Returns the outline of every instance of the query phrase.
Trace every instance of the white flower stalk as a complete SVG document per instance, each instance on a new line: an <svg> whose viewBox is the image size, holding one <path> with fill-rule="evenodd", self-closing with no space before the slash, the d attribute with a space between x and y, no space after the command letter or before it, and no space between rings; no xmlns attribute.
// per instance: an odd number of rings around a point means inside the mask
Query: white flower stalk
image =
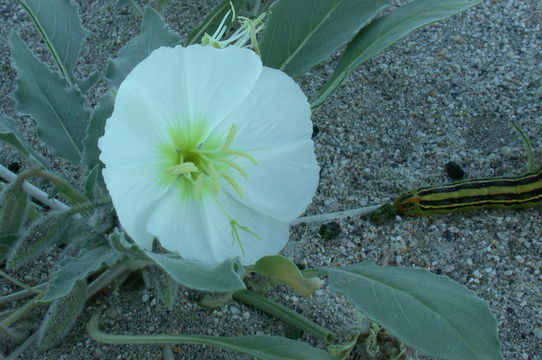
<svg viewBox="0 0 542 360"><path fill-rule="evenodd" d="M265 17L265 13L260 14L256 19L252 20L246 17L237 17L240 26L228 39L221 40L227 29L226 22L228 17L232 14L232 22L236 19L235 10L232 5L232 9L227 12L217 29L213 35L205 34L201 41L203 45L209 45L218 48L224 48L230 45L241 47L251 47L258 55L260 52L257 40L257 34L265 28L263 21Z"/></svg>
<svg viewBox="0 0 542 360"><path fill-rule="evenodd" d="M149 250L155 237L169 251L176 252L184 258L216 263L239 256L244 265L252 264L261 257L278 253L287 242L290 222L301 214L309 204L317 186L319 169L314 156L310 105L297 84L283 72L262 66L260 58L252 51L234 46L220 49L209 46L194 45L188 47L160 48L135 67L118 89L113 115L107 121L104 136L99 140L100 158L105 164L103 175L121 224L136 243Z"/></svg>

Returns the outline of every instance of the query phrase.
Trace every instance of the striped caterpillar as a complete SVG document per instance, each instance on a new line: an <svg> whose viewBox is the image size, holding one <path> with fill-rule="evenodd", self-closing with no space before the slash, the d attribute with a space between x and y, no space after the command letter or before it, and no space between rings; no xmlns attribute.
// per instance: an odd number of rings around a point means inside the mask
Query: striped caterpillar
<svg viewBox="0 0 542 360"><path fill-rule="evenodd" d="M437 186L423 187L403 193L391 204L385 204L372 213L370 217L371 221L377 224L383 223L397 215L420 216L490 208L526 208L542 204L542 168L534 171L532 149L528 139L514 122L513 125L523 138L527 146L529 162L529 172L520 176L508 177L481 178L454 182Z"/></svg>

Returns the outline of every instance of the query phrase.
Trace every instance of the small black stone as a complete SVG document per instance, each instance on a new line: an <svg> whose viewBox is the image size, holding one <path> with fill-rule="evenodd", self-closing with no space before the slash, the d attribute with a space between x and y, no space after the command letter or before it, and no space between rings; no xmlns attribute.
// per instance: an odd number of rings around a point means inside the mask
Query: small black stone
<svg viewBox="0 0 542 360"><path fill-rule="evenodd" d="M465 173L461 166L455 162L451 161L446 164L445 168L448 176L453 180L461 180L465 177Z"/></svg>
<svg viewBox="0 0 542 360"><path fill-rule="evenodd" d="M316 137L319 134L320 130L318 126L317 125L313 125L313 127L312 138Z"/></svg>
<svg viewBox="0 0 542 360"><path fill-rule="evenodd" d="M327 239L332 239L337 238L341 231L340 224L336 222L332 222L325 224L321 225L320 229L319 230L319 234L322 238Z"/></svg>
<svg viewBox="0 0 542 360"><path fill-rule="evenodd" d="M8 165L8 169L14 173L18 173L21 167L21 165L20 163L15 161L16 162L12 162Z"/></svg>

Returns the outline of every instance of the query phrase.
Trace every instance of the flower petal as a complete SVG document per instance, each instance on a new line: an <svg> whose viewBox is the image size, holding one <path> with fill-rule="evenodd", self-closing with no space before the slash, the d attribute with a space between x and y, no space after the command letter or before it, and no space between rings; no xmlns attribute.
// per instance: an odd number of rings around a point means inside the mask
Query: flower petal
<svg viewBox="0 0 542 360"><path fill-rule="evenodd" d="M148 222L147 231L157 237L163 247L169 250L178 252L183 258L198 260L208 263L219 263L228 258L240 257L242 263L246 265L252 264L264 256L278 253L285 245L288 239L289 225L264 215L260 214L238 202L225 192L221 192L219 197L209 196L196 201L184 198L175 193L177 189L172 189L156 206ZM239 229L238 233L244 250L244 255L239 244L233 242L231 222L231 215L240 225L248 228L259 236L259 238L249 233Z"/></svg>
<svg viewBox="0 0 542 360"><path fill-rule="evenodd" d="M243 197L239 196L235 190L224 184L224 188L235 198L242 203L264 214L284 222L290 222L302 214L311 202L318 185L319 169L314 156L314 145L310 140L290 145L282 145L276 148L262 149L250 153L258 162L257 166L243 159L238 161L249 175L247 179L237 173L230 174L236 180L243 192Z"/></svg>
<svg viewBox="0 0 542 360"><path fill-rule="evenodd" d="M251 51L234 46L221 49L198 45L193 45L188 47L160 48L155 51L133 69L120 86L115 108L121 107L122 117L132 122L135 121L141 132L153 134L157 131L162 132L173 126L185 126L190 123L204 121L210 130L220 122L249 94L260 75L262 67L260 58Z"/></svg>
<svg viewBox="0 0 542 360"><path fill-rule="evenodd" d="M237 125L237 134L231 146L233 149L245 151L249 153L253 150L271 148L306 140L311 138L313 126L311 119L311 111L310 106L305 95L294 80L281 71L269 68L264 66L261 74L250 95L230 113L212 133L220 135L227 132L233 124Z"/></svg>
<svg viewBox="0 0 542 360"><path fill-rule="evenodd" d="M289 222L300 215L310 203L318 184L319 171L314 152L314 145L311 139L312 127L310 106L305 96L297 84L283 72L265 67L250 96L225 119L215 130L215 134L225 133L234 122L239 130L230 148L245 152L254 157L259 164L255 165L243 158L235 160L248 174L248 180L236 172L231 174L243 190L244 197L239 197L234 190L226 184L224 186L230 194L244 204L278 220Z"/></svg>
<svg viewBox="0 0 542 360"><path fill-rule="evenodd" d="M151 249L154 236L147 232L146 227L149 217L156 205L166 193L169 187L160 183L151 176L156 172L154 170L143 166L138 168L114 170L105 167L102 173L120 222L122 226L134 241L139 245L147 249Z"/></svg>

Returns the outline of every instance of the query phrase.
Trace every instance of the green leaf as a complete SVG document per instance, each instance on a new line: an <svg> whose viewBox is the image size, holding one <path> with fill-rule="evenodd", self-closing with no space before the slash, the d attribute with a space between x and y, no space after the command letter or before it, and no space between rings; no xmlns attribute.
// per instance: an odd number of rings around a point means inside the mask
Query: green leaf
<svg viewBox="0 0 542 360"><path fill-rule="evenodd" d="M380 53L411 32L423 26L456 14L480 3L481 0L470 1L454 0L443 0L439 1L429 0L416 0L401 7L391 14L381 17L373 21L359 32L349 45L340 59L332 75L327 81L317 97L311 105L314 108L320 107L329 96L344 80L347 76L363 63Z"/></svg>
<svg viewBox="0 0 542 360"><path fill-rule="evenodd" d="M86 135L83 141L83 148L84 146L82 162L90 171L100 163L99 157L100 151L98 147L98 139L103 135L106 121L111 115L113 111L115 98L111 90L103 95L100 101L94 109L90 118L90 121L86 130Z"/></svg>
<svg viewBox="0 0 542 360"><path fill-rule="evenodd" d="M201 291L214 292L221 292L234 291L246 288L242 280L244 269L236 261L229 259L218 265L212 265L197 261L191 260L187 260L167 254L159 254L146 251L147 257L151 259L167 273L177 282L182 285L189 288Z"/></svg>
<svg viewBox="0 0 542 360"><path fill-rule="evenodd" d="M20 235L16 243L8 257L6 265L8 269L16 269L34 259L56 244L63 240L65 236L69 231L73 224L73 218L67 216L62 213L54 213L43 216L36 220L26 229Z"/></svg>
<svg viewBox="0 0 542 360"><path fill-rule="evenodd" d="M85 196L90 199L97 199L101 197L106 190L106 186L102 174L103 164L99 163L93 169L92 168L88 174L84 184Z"/></svg>
<svg viewBox="0 0 542 360"><path fill-rule="evenodd" d="M52 4L47 4L42 0L17 0L18 3L27 11L50 51L63 77L71 87L77 82L73 74L73 69L78 59L83 44L90 31L82 28L81 21L79 16L77 7L68 0L57 0Z"/></svg>
<svg viewBox="0 0 542 360"><path fill-rule="evenodd" d="M82 143L89 117L89 111L84 105L84 100L77 88L68 88L65 80L61 79L57 73L53 72L44 64L39 61L17 35L13 30L10 35L10 44L14 65L18 72L17 85L15 95L17 110L21 115L31 116L36 123L42 140L46 142L56 155L66 158L75 164L79 164L82 156Z"/></svg>
<svg viewBox="0 0 542 360"><path fill-rule="evenodd" d="M37 345L40 350L45 350L53 347L58 344L74 325L84 306L86 299L86 292L87 286L85 280L78 280L68 295L57 301L51 304L42 324L38 331Z"/></svg>
<svg viewBox="0 0 542 360"><path fill-rule="evenodd" d="M30 202L27 194L18 183L12 183L3 190L0 195L0 261L3 261L8 251L16 241L19 236L19 232L26 221L28 217L29 205Z"/></svg>
<svg viewBox="0 0 542 360"><path fill-rule="evenodd" d="M84 94L99 80L101 76L100 72L96 71L87 77L86 79L80 80L77 79L77 84L82 94Z"/></svg>
<svg viewBox="0 0 542 360"><path fill-rule="evenodd" d="M69 294L79 280L85 280L91 274L107 266L111 266L121 258L120 254L116 252L108 245L92 249L83 248L76 257L67 257L60 261L53 275L45 295L39 302L47 303L61 298Z"/></svg>
<svg viewBox="0 0 542 360"><path fill-rule="evenodd" d="M105 333L99 330L98 323L100 314L97 312L92 316L87 325L87 331L90 337L97 341L112 344L153 344L157 343L170 344L199 344L217 347L250 355L256 358L266 360L337 360L337 358L322 350L313 347L304 343L277 336L250 336L228 337L219 337L200 335L177 334L165 335L118 335Z"/></svg>
<svg viewBox="0 0 542 360"><path fill-rule="evenodd" d="M325 268L321 271L328 274L330 288L345 295L360 311L406 344L428 355L448 360L493 360L502 359L497 331L497 324L486 303L469 290L445 277L435 275L423 269L382 267L372 264L357 264L338 268Z"/></svg>
<svg viewBox="0 0 542 360"><path fill-rule="evenodd" d="M197 290L211 292L223 292L234 291L246 288L242 280L244 274L244 269L237 261L229 259L220 264L213 265L193 260L186 260L171 254L157 254L141 248L138 245L128 242L122 232L115 230L108 238L111 246L117 251L125 255L134 260L151 260L178 283L183 286Z"/></svg>
<svg viewBox="0 0 542 360"><path fill-rule="evenodd" d="M108 241L113 249L121 254L126 256L132 260L147 260L148 258L143 250L133 243L129 243L126 239L124 233L118 230L119 229L115 229L108 237Z"/></svg>
<svg viewBox="0 0 542 360"><path fill-rule="evenodd" d="M0 113L0 140L10 145L20 152L20 153L28 158L40 167L47 168L50 166L47 160L33 150L31 146L17 129L14 120Z"/></svg>
<svg viewBox="0 0 542 360"><path fill-rule="evenodd" d="M140 34L129 41L120 51L118 57L114 59L107 65L106 76L112 86L118 88L127 75L135 66L149 55L154 50L162 46L173 47L179 43L180 38L176 33L172 31L158 12L148 6L145 10L142 23L142 29Z"/></svg>
<svg viewBox="0 0 542 360"><path fill-rule="evenodd" d="M257 273L276 279L292 288L304 297L309 297L317 290L321 288L323 282L318 278L307 278L300 272L298 268L290 259L279 255L274 256L267 256L262 258L255 263L251 270Z"/></svg>
<svg viewBox="0 0 542 360"><path fill-rule="evenodd" d="M317 2L313 0L279 0L270 10L270 14L260 48L264 65L282 70L294 78L301 75L307 70L329 57L342 45L351 40L358 31L367 24L384 8L388 5L389 0L321 0Z"/></svg>
<svg viewBox="0 0 542 360"><path fill-rule="evenodd" d="M244 4L244 0L222 0L205 18L199 26L197 27L190 33L187 45L198 43L200 43L202 38L205 34L213 35L228 11L230 11L232 4L237 14ZM228 28L232 23L230 14L224 25Z"/></svg>

